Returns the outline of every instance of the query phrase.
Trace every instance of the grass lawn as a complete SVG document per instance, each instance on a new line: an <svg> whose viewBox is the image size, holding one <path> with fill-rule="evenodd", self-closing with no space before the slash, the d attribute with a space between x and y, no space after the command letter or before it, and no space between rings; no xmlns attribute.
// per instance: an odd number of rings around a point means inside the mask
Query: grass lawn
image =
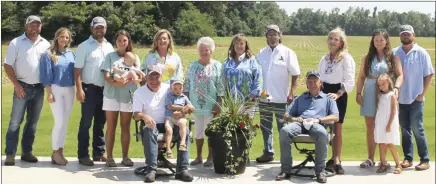
<svg viewBox="0 0 436 184"><path fill-rule="evenodd" d="M359 107L355 101L355 90L349 96L347 113L343 129L343 143L342 160L362 160L366 159L365 126L364 118L359 115ZM282 42L296 52L303 75L310 69L316 69L320 59L327 52L326 37L322 36L285 36ZM38 156L48 156L52 153L51 146L51 132L53 125L53 118L48 104L45 101L39 122L34 145L34 153ZM424 115L424 122L430 155L433 159L435 155L435 95L434 78L433 78L431 87L426 96L425 110ZM2 154L4 154L5 144L5 135L7 131L12 104L13 87L9 82L3 69L2 70L2 93L1 97L2 107L1 119L2 129ZM80 104L75 101L69 124L65 152L66 156L77 157L77 136L80 117ZM370 39L370 37L348 37L349 43L349 50L356 62L356 69L359 66L361 57L367 52ZM198 58L195 46L187 46L183 47L176 47L176 51L182 59L185 69L193 61ZM214 38L217 47L214 53L214 58L222 62L227 56L227 51L231 38L227 37L221 37L219 38ZM417 38L418 43L423 47L428 49L434 66L435 60L434 48L435 48L434 38ZM254 159L262 153L263 147L262 135L259 128L251 153L251 159ZM130 157L143 157L143 152L142 145L132 137L130 149ZM266 45L264 37L260 38L248 38L255 54ZM114 157L121 157L120 132L119 127L117 131L114 152ZM279 160L279 144L277 131L275 123L274 128L274 148L276 152L275 160ZM136 50L141 59L145 58L149 48L142 48ZM196 154L195 141L190 148L190 158L194 158ZM303 83L303 77L299 77L299 92L305 90ZM399 44L399 37L393 37L390 42L395 46ZM294 148L294 158L300 160L304 158L301 154L296 153ZM7 45L2 45L2 62L4 59ZM398 147L398 151L401 157L403 156L401 147ZM416 149L415 145L415 160L419 160ZM134 123L132 120L131 132L134 133ZM19 144L17 154L21 153L20 142ZM255 122L259 122L259 117L256 116ZM206 158L206 152L203 152L203 158ZM207 146L205 144L204 149L206 151ZM329 157L331 151L329 147ZM378 157L378 151L375 156Z"/></svg>

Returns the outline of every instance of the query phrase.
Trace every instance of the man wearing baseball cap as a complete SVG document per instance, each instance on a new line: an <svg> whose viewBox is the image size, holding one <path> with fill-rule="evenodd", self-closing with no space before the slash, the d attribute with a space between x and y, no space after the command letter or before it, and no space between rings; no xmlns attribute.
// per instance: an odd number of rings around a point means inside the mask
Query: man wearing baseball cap
<svg viewBox="0 0 436 184"><path fill-rule="evenodd" d="M259 104L261 129L263 137L264 147L263 154L255 160L259 163L264 163L272 161L274 153L273 146L273 114L275 114L277 126L277 129L280 130L281 126L278 121L284 113L286 104L289 104L292 100L296 90L297 84L297 79L300 73L300 69L295 52L282 44L282 33L277 25L268 25L265 35L266 37L268 46L262 49L257 56L257 60L262 67L263 83L262 96Z"/></svg>
<svg viewBox="0 0 436 184"><path fill-rule="evenodd" d="M289 179L292 168L292 150L291 146L294 137L300 134L308 134L315 139L315 173L318 183L326 183L325 160L326 162L329 141L326 126L328 124L332 124L339 120L339 112L335 100L329 98L326 94L321 91L322 81L321 83L319 73L315 71L309 71L306 76L306 84L308 91L304 93L293 101L283 118L290 123L284 125L280 132L280 151L281 173L275 178L278 180Z"/></svg>
<svg viewBox="0 0 436 184"><path fill-rule="evenodd" d="M32 15L25 20L25 25L26 32L19 37L12 40L9 44L6 54L4 64L4 68L7 75L14 87L14 91L11 117L6 135L6 147L5 152L6 156L5 165L14 165L19 137L20 126L24 118L24 112L27 112L27 120L23 131L21 160L33 163L39 161L32 153L32 149L38 122L44 99L44 88L40 81L39 70L40 57L50 47L50 43L45 39L40 36L41 28L42 27L41 20L38 16Z"/></svg>
<svg viewBox="0 0 436 184"><path fill-rule="evenodd" d="M146 176L145 174L144 182L154 182L156 177L158 149L157 138L157 132L165 133L165 103L168 97L168 93L170 89L170 85L162 82L162 76L163 68L159 65L151 65L147 67L146 84L136 90L133 96L133 108L134 118L137 120L141 120L144 124L142 133L145 161L147 166ZM178 150L177 155L177 162L175 178L184 181L193 181L193 176L188 172L189 156L189 142L188 129L186 129L186 137L185 141L186 145L185 151Z"/></svg>
<svg viewBox="0 0 436 184"><path fill-rule="evenodd" d="M103 131L106 121L105 113L102 109L103 103L103 88L105 80L102 72L100 68L105 59L106 55L114 51L112 44L107 41L104 37L106 33L107 24L103 17L95 17L90 23L92 35L78 46L76 53L75 67L74 71L76 88L76 98L81 104L81 116L78 135L78 157L80 165L93 166L95 161L108 161L104 155L105 151L104 133ZM88 150L89 144L89 128L91 127L93 118L94 120L92 151L93 160L90 159Z"/></svg>
<svg viewBox="0 0 436 184"><path fill-rule="evenodd" d="M393 49L393 53L400 58L404 73L402 86L399 92L399 119L402 135L402 147L405 158L401 165L404 168L413 167L413 150L412 131L417 145L418 154L420 158L420 163L414 167L417 170L426 170L430 168L429 159L428 146L424 130L423 122L423 118L425 94L430 86L434 70L432 65L430 56L426 50L415 43L415 33L413 27L410 25L402 25L400 28L400 38L402 45Z"/></svg>

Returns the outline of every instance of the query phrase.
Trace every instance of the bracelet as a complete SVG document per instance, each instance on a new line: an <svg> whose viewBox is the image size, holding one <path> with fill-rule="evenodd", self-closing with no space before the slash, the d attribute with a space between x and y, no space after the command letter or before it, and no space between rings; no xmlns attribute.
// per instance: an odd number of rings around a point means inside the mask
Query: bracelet
<svg viewBox="0 0 436 184"><path fill-rule="evenodd" d="M361 93L357 93L356 96L359 95L361 95Z"/></svg>

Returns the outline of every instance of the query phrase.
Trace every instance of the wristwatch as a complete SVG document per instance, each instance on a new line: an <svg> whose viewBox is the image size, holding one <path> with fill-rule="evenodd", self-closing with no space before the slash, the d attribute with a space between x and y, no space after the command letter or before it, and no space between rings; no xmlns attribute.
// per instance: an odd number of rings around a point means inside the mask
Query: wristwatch
<svg viewBox="0 0 436 184"><path fill-rule="evenodd" d="M343 94L345 91L341 89L337 91L341 94L339 95L343 95Z"/></svg>

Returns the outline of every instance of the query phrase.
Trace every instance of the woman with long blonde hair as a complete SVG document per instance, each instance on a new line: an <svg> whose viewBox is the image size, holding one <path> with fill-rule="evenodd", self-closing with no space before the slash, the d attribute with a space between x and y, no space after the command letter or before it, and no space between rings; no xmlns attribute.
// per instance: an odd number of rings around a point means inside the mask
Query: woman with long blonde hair
<svg viewBox="0 0 436 184"><path fill-rule="evenodd" d="M53 153L51 157L52 164L65 165L69 162L65 158L63 152L64 145L67 132L68 122L73 105L75 94L74 85L74 67L75 55L72 50L68 49L72 41L71 32L66 28L61 28L56 31L55 36L48 51L41 56L40 65L40 79L47 92L47 100L50 105L54 118L54 125L52 131L52 143Z"/></svg>
<svg viewBox="0 0 436 184"><path fill-rule="evenodd" d="M332 157L326 164L326 169L327 169L338 174L344 174L344 169L342 168L340 159L342 148L342 126L346 112L348 95L353 90L355 83L355 62L352 56L348 52L348 44L344 30L338 27L329 32L327 39L328 49L329 47L329 53L323 56L321 59L318 70L320 78L323 83L323 93L327 94L331 99L335 100L339 111L339 121L334 123L334 132L335 136L333 140L332 151L333 152Z"/></svg>
<svg viewBox="0 0 436 184"><path fill-rule="evenodd" d="M183 70L183 66L180 58L176 52L175 54L174 47L174 40L169 31L165 29L161 29L154 36L152 48L146 57L143 66L142 64L142 69L146 74L148 66L153 65L161 65L164 70L162 76L162 82L169 84L171 80L183 80L184 78Z"/></svg>

